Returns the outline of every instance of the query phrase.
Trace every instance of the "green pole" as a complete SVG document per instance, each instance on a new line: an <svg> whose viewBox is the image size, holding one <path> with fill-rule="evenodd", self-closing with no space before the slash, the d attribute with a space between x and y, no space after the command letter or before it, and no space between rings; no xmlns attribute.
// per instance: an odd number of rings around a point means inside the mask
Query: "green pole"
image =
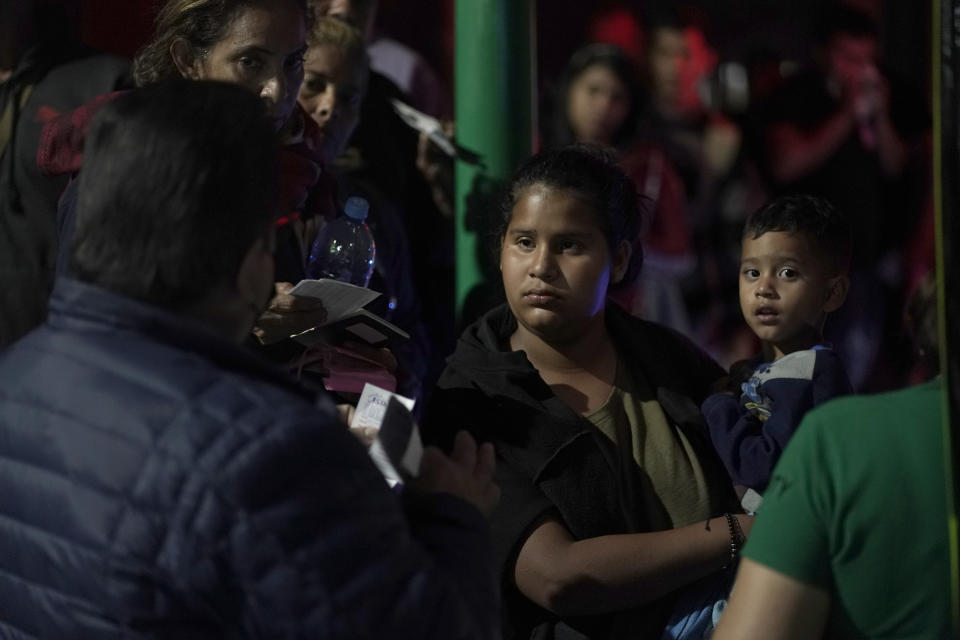
<svg viewBox="0 0 960 640"><path fill-rule="evenodd" d="M467 197L478 182L505 181L520 162L530 155L532 148L533 110L532 92L534 71L532 41L534 0L456 0L455 27L455 100L456 136L459 144L480 154L483 167L472 166L460 161L456 165L456 298L458 321L467 293L483 279L477 259L478 242L477 225L467 217ZM494 210L481 212L473 211L470 216L494 215Z"/></svg>
<svg viewBox="0 0 960 640"><path fill-rule="evenodd" d="M960 635L960 527L957 522L960 515L960 440L960 398L957 391L958 363L957 318L956 291L960 289L960 277L957 272L960 229L956 222L960 199L954 177L960 164L960 153L957 135L960 128L957 109L960 99L957 81L960 76L960 63L957 59L960 54L960 23L955 18L960 10L960 0L934 0L931 29L932 55L934 170L933 180L935 211L939 346L940 369L943 382L943 426L944 460L946 471L947 529L950 546L951 608L954 636Z"/></svg>

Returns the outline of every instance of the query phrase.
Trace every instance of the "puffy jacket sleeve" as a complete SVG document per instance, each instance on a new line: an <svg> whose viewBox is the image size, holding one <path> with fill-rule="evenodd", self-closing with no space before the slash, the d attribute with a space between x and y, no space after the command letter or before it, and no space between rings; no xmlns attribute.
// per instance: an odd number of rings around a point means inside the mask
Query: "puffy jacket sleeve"
<svg viewBox="0 0 960 640"><path fill-rule="evenodd" d="M359 443L333 419L318 423L317 413L295 417L265 431L233 454L208 508L226 508L232 515L211 540L212 551L186 571L223 574L243 596L241 609L230 610L213 601L212 606L241 627L242 637L271 638L496 638L499 614L486 522L475 508L449 495L407 495L404 505L388 488Z"/></svg>

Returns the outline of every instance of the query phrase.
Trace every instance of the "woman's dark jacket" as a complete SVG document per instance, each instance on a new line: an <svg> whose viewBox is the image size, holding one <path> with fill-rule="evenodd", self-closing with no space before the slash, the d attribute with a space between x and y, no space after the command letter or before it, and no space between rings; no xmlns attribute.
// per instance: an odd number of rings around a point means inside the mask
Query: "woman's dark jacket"
<svg viewBox="0 0 960 640"><path fill-rule="evenodd" d="M523 597L513 584L512 567L522 542L545 513L558 514L576 540L606 535L649 531L640 489L640 468L634 463L627 465L606 436L559 400L538 374L522 351L509 352L509 338L518 324L508 307L502 304L464 331L433 396L426 419L425 439L447 447L458 429L469 429L478 440L494 442L497 453L496 478L503 496L491 522L496 556L504 592L505 638L618 638L623 616L598 615L563 621ZM623 365L629 366L634 378L648 380L671 426L683 433L695 449L711 491L711 510L715 514L737 509L730 481L713 450L698 406L709 392L711 384L725 374L720 367L680 334L661 326L630 316L614 305L607 306L606 319ZM645 637L643 629L659 629L670 605L662 601L630 613L630 636Z"/></svg>

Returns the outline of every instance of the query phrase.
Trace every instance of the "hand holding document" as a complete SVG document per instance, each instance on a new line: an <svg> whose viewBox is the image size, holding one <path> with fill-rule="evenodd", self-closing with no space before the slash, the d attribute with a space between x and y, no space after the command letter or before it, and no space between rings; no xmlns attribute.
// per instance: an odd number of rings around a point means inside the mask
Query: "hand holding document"
<svg viewBox="0 0 960 640"><path fill-rule="evenodd" d="M472 165L483 166L482 157L475 152L463 147L446 135L442 123L438 120L393 97L390 101L395 111L406 124L417 131L423 133L447 155Z"/></svg>
<svg viewBox="0 0 960 640"><path fill-rule="evenodd" d="M462 431L457 434L452 451L448 456L435 447L423 447L418 428L409 414L415 404L413 400L368 384L364 389L351 422L351 429L377 428L377 437L367 451L391 487L401 483L414 485L420 491L450 494L473 505L488 518L500 500L500 489L493 480L495 465L495 451L490 443L478 445L469 433Z"/></svg>
<svg viewBox="0 0 960 640"><path fill-rule="evenodd" d="M367 429L372 428L377 430L377 435L368 451L375 464L384 476L390 486L413 479L418 475L423 452L423 448L418 429L410 413L413 408L415 401L367 383L363 389L350 425L351 430Z"/></svg>
<svg viewBox="0 0 960 640"><path fill-rule="evenodd" d="M327 312L326 320L318 326L293 336L296 341L308 346L320 342L341 343L346 340L360 340L367 344L378 347L385 346L409 339L409 334L363 307L379 296L378 292L351 284L331 279L301 280L289 293L294 296L319 300Z"/></svg>

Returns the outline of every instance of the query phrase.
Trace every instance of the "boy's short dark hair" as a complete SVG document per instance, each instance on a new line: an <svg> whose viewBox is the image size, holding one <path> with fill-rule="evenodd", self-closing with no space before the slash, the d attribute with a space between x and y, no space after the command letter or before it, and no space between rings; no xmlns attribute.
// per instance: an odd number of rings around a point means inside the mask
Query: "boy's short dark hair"
<svg viewBox="0 0 960 640"><path fill-rule="evenodd" d="M771 201L749 216L745 224L743 237L750 235L755 239L768 232L804 233L810 237L828 260L833 273L843 273L848 272L851 254L851 232L848 220L826 199L810 195L799 194L780 197Z"/></svg>
<svg viewBox="0 0 960 640"><path fill-rule="evenodd" d="M235 279L243 257L259 236L266 236L272 223L278 181L276 137L259 98L242 88L221 83L179 80L135 90L115 98L98 114L87 136L77 199L77 227L72 249L71 272L78 278L122 295L176 310L203 299L212 290Z"/></svg>

